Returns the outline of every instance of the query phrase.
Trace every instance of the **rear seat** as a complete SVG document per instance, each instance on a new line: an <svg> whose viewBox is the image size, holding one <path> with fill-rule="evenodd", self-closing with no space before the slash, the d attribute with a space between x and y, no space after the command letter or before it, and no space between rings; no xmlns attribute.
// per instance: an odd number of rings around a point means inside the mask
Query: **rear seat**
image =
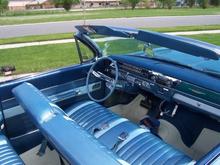
<svg viewBox="0 0 220 165"><path fill-rule="evenodd" d="M75 104L66 110L67 114L82 127L92 134L101 142L110 149L114 151L118 156L125 160L129 163L134 165L147 164L181 164L196 163L192 159L180 151L176 149L151 133L148 129L144 129L131 122L126 119L119 116L113 113L106 108L92 101L86 101Z"/></svg>
<svg viewBox="0 0 220 165"><path fill-rule="evenodd" d="M10 143L6 137L2 134L0 132L0 165L22 165L24 164L20 157L18 156L12 147Z"/></svg>

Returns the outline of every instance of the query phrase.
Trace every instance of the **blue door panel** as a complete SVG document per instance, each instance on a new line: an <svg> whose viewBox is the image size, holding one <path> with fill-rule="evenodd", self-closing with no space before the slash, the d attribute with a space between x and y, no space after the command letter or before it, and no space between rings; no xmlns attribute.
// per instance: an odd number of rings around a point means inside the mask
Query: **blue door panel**
<svg viewBox="0 0 220 165"><path fill-rule="evenodd" d="M88 69L89 69L90 65L89 64L85 64L83 65L77 65L52 71L45 73L40 74L32 77L23 78L13 81L6 83L0 84L0 88L1 100L6 100L14 97L11 91L14 87L22 83L23 82L29 82L31 83L39 89L42 89L57 85L72 81L78 79L85 77L86 77Z"/></svg>
<svg viewBox="0 0 220 165"><path fill-rule="evenodd" d="M11 139L12 144L19 153L25 152L27 150L33 147L41 142L42 138L41 134L36 129L34 125L24 111L16 101L11 91L14 87L24 82L30 82L43 92L50 99L57 104L62 107L67 107L76 101L84 99L88 99L85 88L85 80L88 71L91 65L89 64L82 64L56 70L45 73L40 74L32 77L23 78L6 83L0 85L1 110L2 110L4 115L5 121L5 128L7 136ZM101 82L94 82L91 84L91 88L94 88L94 92L99 94L102 92L98 92L102 88Z"/></svg>

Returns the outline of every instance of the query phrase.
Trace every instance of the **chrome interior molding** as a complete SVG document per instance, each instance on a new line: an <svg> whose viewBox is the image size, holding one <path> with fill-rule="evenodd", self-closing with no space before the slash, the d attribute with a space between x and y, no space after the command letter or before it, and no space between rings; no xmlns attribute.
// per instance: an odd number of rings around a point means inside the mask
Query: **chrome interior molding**
<svg viewBox="0 0 220 165"><path fill-rule="evenodd" d="M218 109L209 105L205 104L201 102L190 98L185 96L178 93L175 93L173 97L176 100L180 102L184 103L193 107L196 108L200 109L202 111L207 112L220 117L220 109Z"/></svg>
<svg viewBox="0 0 220 165"><path fill-rule="evenodd" d="M78 80L63 84L47 88L41 90L51 101L55 103L63 100L78 96L83 95L84 95L87 93L86 86L84 85L73 88L78 84L83 82L82 81L85 79L80 79ZM14 106L15 99L13 98L6 100L3 103L3 107L5 107L5 109L3 110L5 118L10 118L21 114L25 112L24 111L23 108L19 105ZM94 91L93 92L98 90L101 89L101 82L94 82L96 83L92 83L89 85L90 91ZM10 107L6 107L11 104L12 106ZM63 90L64 89L66 90Z"/></svg>

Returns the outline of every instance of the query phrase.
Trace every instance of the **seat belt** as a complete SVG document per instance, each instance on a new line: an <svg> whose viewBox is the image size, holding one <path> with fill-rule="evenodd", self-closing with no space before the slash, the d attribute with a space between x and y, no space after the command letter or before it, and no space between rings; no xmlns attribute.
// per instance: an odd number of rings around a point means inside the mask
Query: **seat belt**
<svg viewBox="0 0 220 165"><path fill-rule="evenodd" d="M65 164L61 156L59 156L60 161L60 165L65 165Z"/></svg>
<svg viewBox="0 0 220 165"><path fill-rule="evenodd" d="M120 133L122 134L119 134L117 142L115 143L111 150L115 151L119 148L117 147L128 138L128 133L124 132Z"/></svg>
<svg viewBox="0 0 220 165"><path fill-rule="evenodd" d="M47 140L45 139L43 139L39 150L37 153L37 155L41 157L42 156L45 154L47 146Z"/></svg>
<svg viewBox="0 0 220 165"><path fill-rule="evenodd" d="M48 143L46 139L43 139L39 150L37 154L37 155L41 157L45 154L47 146L48 146ZM65 165L65 164L61 156L59 156L60 161L60 165Z"/></svg>

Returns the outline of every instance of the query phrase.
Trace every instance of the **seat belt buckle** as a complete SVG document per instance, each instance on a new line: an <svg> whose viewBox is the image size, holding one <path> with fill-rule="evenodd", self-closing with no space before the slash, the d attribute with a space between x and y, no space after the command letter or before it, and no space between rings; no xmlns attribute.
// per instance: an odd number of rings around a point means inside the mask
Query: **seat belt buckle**
<svg viewBox="0 0 220 165"><path fill-rule="evenodd" d="M128 136L128 133L124 132L122 132L118 137L119 140L122 141L126 140Z"/></svg>
<svg viewBox="0 0 220 165"><path fill-rule="evenodd" d="M103 123L101 124L97 127L93 129L93 134L95 134L100 131L108 128L109 126L109 124L107 123Z"/></svg>
<svg viewBox="0 0 220 165"><path fill-rule="evenodd" d="M119 145L128 138L128 133L124 132L123 132L116 138L118 139L114 146L112 148L113 151L116 151L117 150Z"/></svg>
<svg viewBox="0 0 220 165"><path fill-rule="evenodd" d="M140 120L139 124L142 126L146 127L147 128L152 132L150 133L157 134L159 126L160 126L160 121L155 118L149 116L145 116L144 118Z"/></svg>

